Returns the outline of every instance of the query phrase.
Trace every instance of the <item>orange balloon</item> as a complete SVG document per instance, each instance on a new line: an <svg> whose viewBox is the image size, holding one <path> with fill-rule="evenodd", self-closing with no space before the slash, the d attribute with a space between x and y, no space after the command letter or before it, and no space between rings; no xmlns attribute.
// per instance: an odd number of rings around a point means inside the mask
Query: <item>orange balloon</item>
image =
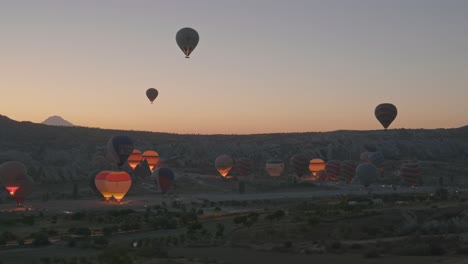
<svg viewBox="0 0 468 264"><path fill-rule="evenodd" d="M127 160L128 163L132 169L135 169L142 160L143 158L141 151L134 149L132 153Z"/></svg>
<svg viewBox="0 0 468 264"><path fill-rule="evenodd" d="M324 160L320 159L311 159L309 165L309 169L314 176L316 176L318 171L326 169L325 168L325 164Z"/></svg>
<svg viewBox="0 0 468 264"><path fill-rule="evenodd" d="M146 160L148 164L151 171L153 172L157 164L158 166L159 160L159 156L158 152L150 150L146 150L148 151L143 152L142 156L142 160Z"/></svg>
<svg viewBox="0 0 468 264"><path fill-rule="evenodd" d="M112 196L119 203L129 190L131 186L132 181L130 176L127 172L121 171L116 172L114 171L103 171L96 175L95 182L97 188L105 198L108 201Z"/></svg>

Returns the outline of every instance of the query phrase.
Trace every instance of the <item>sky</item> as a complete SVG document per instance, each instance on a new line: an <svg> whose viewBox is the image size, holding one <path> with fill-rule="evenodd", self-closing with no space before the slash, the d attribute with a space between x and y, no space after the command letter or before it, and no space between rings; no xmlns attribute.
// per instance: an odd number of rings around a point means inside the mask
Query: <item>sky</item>
<svg viewBox="0 0 468 264"><path fill-rule="evenodd" d="M235 134L382 129L374 115L374 107L380 103L392 103L398 107L398 116L389 128L450 128L468 125L468 0L294 0L288 1L262 0L242 1L222 0L152 1L94 0L0 0L0 114L21 121L41 122L51 115L59 115L76 125L103 128L197 134ZM193 27L200 35L200 42L188 60L174 41L176 32L182 27ZM153 104L149 103L144 91L151 87L157 88L159 95Z"/></svg>

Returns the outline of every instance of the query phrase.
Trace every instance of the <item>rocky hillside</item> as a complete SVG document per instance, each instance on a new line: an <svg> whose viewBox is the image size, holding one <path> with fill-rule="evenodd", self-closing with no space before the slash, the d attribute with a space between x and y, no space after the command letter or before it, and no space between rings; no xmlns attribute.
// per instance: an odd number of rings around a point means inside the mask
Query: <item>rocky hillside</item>
<svg viewBox="0 0 468 264"><path fill-rule="evenodd" d="M279 158L287 161L293 154L304 153L312 157L319 157L326 160L335 159L359 159L359 154L366 149L382 151L388 161L394 164L391 167L394 171L402 160L415 159L423 161L426 175L432 175L425 182L435 183L435 177L456 175L462 180L468 166L468 127L453 129L417 130L402 129L383 131L347 131L275 134L241 135L186 135L132 131L123 131L81 127L59 127L27 122L18 122L0 115L0 162L14 159L24 162L29 168L31 176L38 182L82 181L98 170L111 168L104 158L105 144L112 135L125 134L134 139L136 148L141 150L154 149L164 158L172 158L172 162L168 165L180 171L202 173L216 173L213 162L217 156L224 153L232 155L234 158L247 157L254 159L257 165L257 175L264 174L263 167L266 160L272 158ZM457 180L450 179L455 185Z"/></svg>
<svg viewBox="0 0 468 264"><path fill-rule="evenodd" d="M66 120L59 116L54 115L49 117L41 123L43 124L57 126L74 126L72 123Z"/></svg>

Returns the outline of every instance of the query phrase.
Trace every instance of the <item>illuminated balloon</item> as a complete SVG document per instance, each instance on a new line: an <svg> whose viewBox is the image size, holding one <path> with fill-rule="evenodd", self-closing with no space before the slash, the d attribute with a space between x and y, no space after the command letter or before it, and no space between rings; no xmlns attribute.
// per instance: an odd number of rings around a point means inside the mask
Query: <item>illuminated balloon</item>
<svg viewBox="0 0 468 264"><path fill-rule="evenodd" d="M316 175L318 171L326 169L325 168L325 162L321 159L312 159L311 161L310 159L309 168L310 172L315 176Z"/></svg>
<svg viewBox="0 0 468 264"><path fill-rule="evenodd" d="M132 153L128 158L127 161L130 166L133 170L139 165L143 158L141 151L134 149Z"/></svg>
<svg viewBox="0 0 468 264"><path fill-rule="evenodd" d="M146 150L148 151L143 152L142 156L142 160L146 160L148 164L151 171L154 171L155 167L158 165L159 161L159 156L158 152L150 150Z"/></svg>
<svg viewBox="0 0 468 264"><path fill-rule="evenodd" d="M183 28L178 31L176 35L176 41L178 45L183 52L186 56L187 59L196 47L199 41L199 35L197 31L191 28L186 27L188 28Z"/></svg>
<svg viewBox="0 0 468 264"><path fill-rule="evenodd" d="M0 181L2 184L8 191L12 197L20 187L21 184L25 179L27 175L27 170L26 166L22 163L17 161L8 161L0 164Z"/></svg>
<svg viewBox="0 0 468 264"><path fill-rule="evenodd" d="M151 103L152 104L155 99L156 99L158 95L158 91L154 88L148 88L146 92L146 96L147 96Z"/></svg>
<svg viewBox="0 0 468 264"><path fill-rule="evenodd" d="M295 174L299 177L307 176L309 174L309 170L310 160L309 158L302 154L295 154L297 155L293 155L290 160L290 163L294 170Z"/></svg>
<svg viewBox="0 0 468 264"><path fill-rule="evenodd" d="M158 185L160 190L163 194L167 192L173 185L175 178L175 176L172 170L168 168L159 168L153 172L153 176L156 181L157 186Z"/></svg>
<svg viewBox="0 0 468 264"><path fill-rule="evenodd" d="M253 172L254 166L254 165L253 161L247 158L241 158L237 160L236 165L237 171L239 172L240 176L244 176L244 177L249 175Z"/></svg>
<svg viewBox="0 0 468 264"><path fill-rule="evenodd" d="M337 160L331 160L327 162L325 166L325 170L328 181L330 181L337 182L340 171L340 162Z"/></svg>
<svg viewBox="0 0 468 264"><path fill-rule="evenodd" d="M107 144L107 148L106 155L107 159L111 162L118 165L119 168L124 165L128 158L132 153L134 148L132 140L127 136L122 135L118 136L114 136L110 138Z"/></svg>
<svg viewBox="0 0 468 264"><path fill-rule="evenodd" d="M17 190L12 196L15 200L17 204L17 206L22 206L26 197L30 195L32 192L33 187L31 178L28 176L26 176L21 183L19 188Z"/></svg>
<svg viewBox="0 0 468 264"><path fill-rule="evenodd" d="M356 169L356 173L355 177L352 182L361 184L367 187L371 184L377 181L377 178L379 174L378 170L376 166L370 163L361 163Z"/></svg>
<svg viewBox="0 0 468 264"><path fill-rule="evenodd" d="M387 129L392 122L393 122L397 115L397 109L393 104L387 103L382 103L384 104L379 104L375 109L375 116L385 129Z"/></svg>
<svg viewBox="0 0 468 264"><path fill-rule="evenodd" d="M343 177L345 182L349 184L354 177L355 175L356 168L358 164L358 162L353 160L346 160L341 163L341 174Z"/></svg>
<svg viewBox="0 0 468 264"><path fill-rule="evenodd" d="M271 177L277 177L281 175L284 170L284 165L283 161L279 160L270 160L268 161L267 162L265 168L268 173Z"/></svg>
<svg viewBox="0 0 468 264"><path fill-rule="evenodd" d="M107 200L111 199L109 198L113 196L115 200L120 203L120 202L129 190L131 186L132 181L130 176L127 172L121 171L117 172L113 171L103 171L96 175L95 183L97 188L105 198Z"/></svg>
<svg viewBox="0 0 468 264"><path fill-rule="evenodd" d="M227 177L228 173L229 173L233 166L233 159L229 156L225 154L218 156L215 161L215 166L218 171L223 177Z"/></svg>
<svg viewBox="0 0 468 264"><path fill-rule="evenodd" d="M418 161L408 161L404 163L400 166L399 172L399 176L401 177L403 181L413 187L419 184L419 181L422 175L422 169Z"/></svg>

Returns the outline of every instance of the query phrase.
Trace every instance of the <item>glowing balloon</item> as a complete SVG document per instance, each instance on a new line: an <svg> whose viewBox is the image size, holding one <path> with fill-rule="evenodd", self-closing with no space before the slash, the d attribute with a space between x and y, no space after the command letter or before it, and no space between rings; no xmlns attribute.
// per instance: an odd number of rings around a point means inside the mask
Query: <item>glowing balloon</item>
<svg viewBox="0 0 468 264"><path fill-rule="evenodd" d="M16 161L8 161L0 164L0 181L2 184L8 191L12 197L20 187L21 184L25 179L27 175L27 171L26 167L23 163Z"/></svg>
<svg viewBox="0 0 468 264"><path fill-rule="evenodd" d="M299 177L307 176L309 174L309 170L310 160L309 158L302 154L295 154L297 155L293 155L290 160L290 163L294 170L295 174Z"/></svg>
<svg viewBox="0 0 468 264"><path fill-rule="evenodd" d="M309 168L310 172L315 176L316 175L318 171L326 169L325 168L325 162L321 159L312 159L311 161L310 159Z"/></svg>
<svg viewBox="0 0 468 264"><path fill-rule="evenodd" d="M177 44L186 56L188 59L190 55L196 47L199 41L199 35L197 31L191 28L186 27L188 28L183 28L178 31L176 35L176 40Z"/></svg>
<svg viewBox="0 0 468 264"><path fill-rule="evenodd" d="M284 165L283 161L279 160L270 160L266 162L265 168L266 170L271 177L277 177L281 175L284 170Z"/></svg>
<svg viewBox="0 0 468 264"><path fill-rule="evenodd" d="M371 184L377 181L377 178L379 174L378 170L376 166L370 163L361 163L356 169L356 173L355 177L352 182L361 184L366 187L367 187Z"/></svg>
<svg viewBox="0 0 468 264"><path fill-rule="evenodd" d="M103 172L99 172L95 177L95 184L97 189L107 201L112 197L112 193L107 189L106 178L107 174L108 174L112 171L101 171Z"/></svg>
<svg viewBox="0 0 468 264"><path fill-rule="evenodd" d="M151 171L154 171L155 167L159 164L159 156L158 152L150 150L146 150L148 151L143 152L142 156L142 160L146 160L148 164Z"/></svg>
<svg viewBox="0 0 468 264"><path fill-rule="evenodd" d="M173 186L175 178L175 176L172 170L168 168L160 168L156 170L155 170L152 175L156 181L156 183L159 187L160 191L164 194Z"/></svg>
<svg viewBox="0 0 468 264"><path fill-rule="evenodd" d="M229 156L225 154L218 156L215 161L215 166L218 171L223 177L227 177L228 173L229 173L233 166L233 159Z"/></svg>
<svg viewBox="0 0 468 264"><path fill-rule="evenodd" d="M111 162L118 165L119 168L124 165L128 158L132 153L134 148L132 140L127 136L122 135L120 136L114 136L110 138L107 144L107 148L106 155L107 159Z"/></svg>
<svg viewBox="0 0 468 264"><path fill-rule="evenodd" d="M326 174L328 181L332 181L337 182L340 171L340 162L337 160L331 160L326 163L325 168Z"/></svg>
<svg viewBox="0 0 468 264"><path fill-rule="evenodd" d="M385 129L387 129L392 122L393 122L397 115L397 109L393 104L387 103L382 103L384 104L379 104L375 109L375 116Z"/></svg>
<svg viewBox="0 0 468 264"><path fill-rule="evenodd" d="M147 96L151 103L152 104L155 99L156 99L158 95L158 91L154 88L149 88L146 92L146 96Z"/></svg>
<svg viewBox="0 0 468 264"><path fill-rule="evenodd" d="M422 176L422 169L418 161L406 161L406 162L402 164L399 170L399 175L405 183L406 183L413 187L417 185L419 185L419 181Z"/></svg>
<svg viewBox="0 0 468 264"><path fill-rule="evenodd" d="M127 161L130 166L133 170L139 165L143 158L141 151L134 149L132 153L128 158Z"/></svg>
<svg viewBox="0 0 468 264"><path fill-rule="evenodd" d="M239 171L240 176L244 176L244 177L249 175L253 172L254 166L254 165L253 161L247 158L241 158L236 161L236 166L238 173Z"/></svg>
<svg viewBox="0 0 468 264"><path fill-rule="evenodd" d="M127 172L121 171L117 172L113 171L104 171L97 174L95 180L97 189L99 190L104 197L108 200L112 197L118 202L120 202L129 190L131 186L132 181L130 176Z"/></svg>

